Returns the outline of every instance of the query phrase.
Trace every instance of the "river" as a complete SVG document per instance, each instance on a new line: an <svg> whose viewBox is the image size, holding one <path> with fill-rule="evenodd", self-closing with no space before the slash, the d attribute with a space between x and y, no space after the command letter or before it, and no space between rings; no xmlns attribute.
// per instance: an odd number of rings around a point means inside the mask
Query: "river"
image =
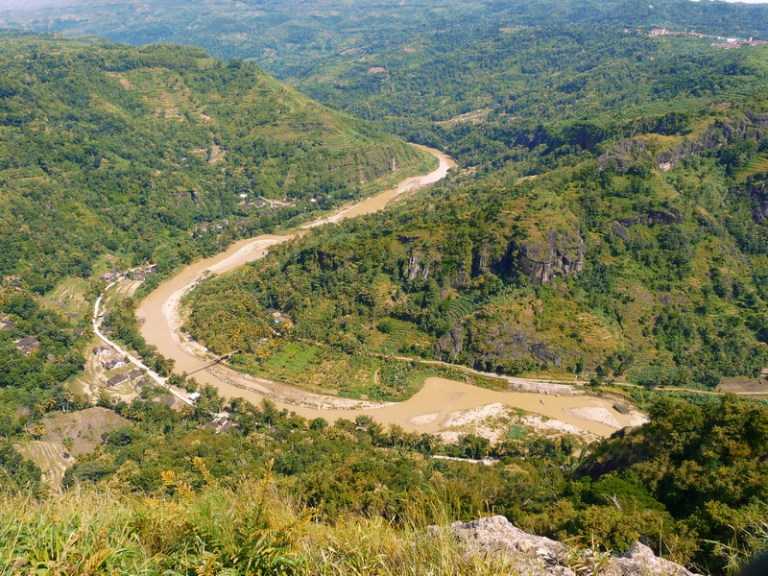
<svg viewBox="0 0 768 576"><path fill-rule="evenodd" d="M407 178L395 187L355 203L282 235L264 235L239 241L217 255L194 262L161 284L140 303L137 313L145 340L167 358L173 359L177 373L195 373L194 378L202 384L214 386L223 398L242 398L258 404L267 397L277 405L308 418L322 417L330 421L364 414L383 424L396 424L410 431L433 433L440 431L469 411L480 411L490 406L509 406L556 420L595 436L605 436L622 427L639 423L640 419L637 413L626 415L614 410L612 400L584 394L559 395L489 390L442 378L428 378L421 390L408 400L396 403L371 403L311 393L298 387L244 375L224 365L206 368L211 362L211 357L203 347L187 339L180 331L179 305L183 295L209 274L222 274L265 256L271 247L287 242L309 232L313 228L380 211L403 194L425 188L445 178L455 163L449 156L437 150L421 147L436 157L439 163L437 168L425 175Z"/></svg>

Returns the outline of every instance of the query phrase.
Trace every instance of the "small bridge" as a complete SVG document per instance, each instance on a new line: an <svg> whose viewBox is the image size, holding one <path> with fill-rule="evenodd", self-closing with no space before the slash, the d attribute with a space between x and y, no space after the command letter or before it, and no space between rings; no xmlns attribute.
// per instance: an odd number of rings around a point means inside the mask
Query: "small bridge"
<svg viewBox="0 0 768 576"><path fill-rule="evenodd" d="M236 354L240 353L240 350L236 350L220 356L209 363L186 374L190 376L206 370L222 363L228 360Z"/></svg>

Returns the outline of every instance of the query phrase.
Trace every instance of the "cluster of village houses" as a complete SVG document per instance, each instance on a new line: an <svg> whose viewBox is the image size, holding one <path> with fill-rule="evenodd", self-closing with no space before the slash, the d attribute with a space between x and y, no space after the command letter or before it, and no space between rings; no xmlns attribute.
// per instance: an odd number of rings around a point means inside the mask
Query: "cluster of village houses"
<svg viewBox="0 0 768 576"><path fill-rule="evenodd" d="M730 49L751 46L749 47L768 45L768 41L764 40L754 39L752 36L747 39L731 37L715 36L693 31L676 31L661 27L650 29L649 36L653 38L668 36L673 36L690 37L704 39L712 39L716 41L712 43L713 47L725 49Z"/></svg>
<svg viewBox="0 0 768 576"><path fill-rule="evenodd" d="M127 366L129 363L127 359L119 355L116 350L108 346L99 346L94 348L93 352L102 368L109 373ZM138 380L144 377L145 374L143 370L138 368L128 371L122 371L114 374L109 377L106 382L107 387L112 388L121 384Z"/></svg>
<svg viewBox="0 0 768 576"><path fill-rule="evenodd" d="M130 361L116 350L110 346L101 345L94 348L92 352L98 363L107 375L106 386L112 388L125 383L138 382L146 376L145 371L137 367L129 371ZM100 280L110 283L123 279L134 281L143 281L150 275L156 272L157 265L147 264L125 272L111 271L100 276ZM40 350L41 344L37 337L30 335L26 335L15 340L16 349L26 356L30 356ZM10 317L0 315L0 331L12 332L16 330L16 324ZM196 400L199 394L190 394L190 399ZM3 281L8 279L3 277Z"/></svg>
<svg viewBox="0 0 768 576"><path fill-rule="evenodd" d="M124 272L114 270L105 273L100 276L100 280L109 283L114 282L120 279L125 278L129 280L142 282L150 275L156 272L157 266L156 264L146 264L146 265Z"/></svg>
<svg viewBox="0 0 768 576"><path fill-rule="evenodd" d="M157 267L155 264L146 264L146 265L136 268L124 273L117 271L108 272L102 275L100 279L107 282L112 282L122 278L126 278L135 281L144 281L146 277L155 272ZM41 346L40 342L37 337L31 335L27 335L15 340L15 346L17 350L26 356L30 356L38 352ZM15 323L9 318L5 316L0 316L0 331L14 331L16 327ZM3 285L16 286L20 285L20 280L18 276L5 276L0 279ZM120 383L115 376L115 381L112 386ZM136 378L135 374L131 379Z"/></svg>

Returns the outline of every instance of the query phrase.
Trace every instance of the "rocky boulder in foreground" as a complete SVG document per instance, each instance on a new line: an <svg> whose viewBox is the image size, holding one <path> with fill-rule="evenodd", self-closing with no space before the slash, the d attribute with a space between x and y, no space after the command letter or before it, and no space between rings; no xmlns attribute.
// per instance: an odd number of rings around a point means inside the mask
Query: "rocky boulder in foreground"
<svg viewBox="0 0 768 576"><path fill-rule="evenodd" d="M465 545L468 554L504 554L513 566L514 574L521 576L576 576L582 569L589 574L597 573L603 576L698 576L679 565L656 556L650 548L637 542L624 555L599 562L599 568L589 554L570 549L557 541L527 533L514 526L504 516L492 516L468 522L454 522L450 528L452 534Z"/></svg>

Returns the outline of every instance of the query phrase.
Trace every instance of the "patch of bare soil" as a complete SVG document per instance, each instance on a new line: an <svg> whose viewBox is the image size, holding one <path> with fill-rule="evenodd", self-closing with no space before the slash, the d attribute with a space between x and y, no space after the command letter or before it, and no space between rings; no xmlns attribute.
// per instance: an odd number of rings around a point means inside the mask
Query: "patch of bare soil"
<svg viewBox="0 0 768 576"><path fill-rule="evenodd" d="M183 117L179 109L173 96L169 92L161 91L157 100L158 105L155 111L156 116L164 119L173 120L183 120Z"/></svg>
<svg viewBox="0 0 768 576"><path fill-rule="evenodd" d="M528 415L520 418L520 423L534 430L546 433L583 435L583 431L574 425L563 422L559 420L546 418L536 415Z"/></svg>
<svg viewBox="0 0 768 576"><path fill-rule="evenodd" d="M128 420L109 409L101 407L94 407L78 411L53 413L46 416L42 422L46 432L43 439L48 441L65 443L72 456L78 456L92 452L102 441L102 436L107 433L130 424Z"/></svg>
<svg viewBox="0 0 768 576"><path fill-rule="evenodd" d="M212 144L208 152L208 156L207 160L210 165L214 165L218 163L224 159L226 152L222 147L217 144Z"/></svg>
<svg viewBox="0 0 768 576"><path fill-rule="evenodd" d="M22 456L36 464L42 472L42 479L55 491L59 491L61 487L66 470L74 463L74 459L60 442L52 442L41 440L30 440L15 446Z"/></svg>
<svg viewBox="0 0 768 576"><path fill-rule="evenodd" d="M619 428L620 426L619 421L611 411L611 410L605 407L595 406L570 408L569 412L575 416L604 424L613 428Z"/></svg>
<svg viewBox="0 0 768 576"><path fill-rule="evenodd" d="M768 395L768 370L764 370L760 378L723 378L716 390L717 392L741 395L750 396L761 396Z"/></svg>
<svg viewBox="0 0 768 576"><path fill-rule="evenodd" d="M115 78L123 89L128 90L133 90L134 88L133 84L131 83L129 79L125 77L118 73L112 73L107 75L113 78Z"/></svg>

